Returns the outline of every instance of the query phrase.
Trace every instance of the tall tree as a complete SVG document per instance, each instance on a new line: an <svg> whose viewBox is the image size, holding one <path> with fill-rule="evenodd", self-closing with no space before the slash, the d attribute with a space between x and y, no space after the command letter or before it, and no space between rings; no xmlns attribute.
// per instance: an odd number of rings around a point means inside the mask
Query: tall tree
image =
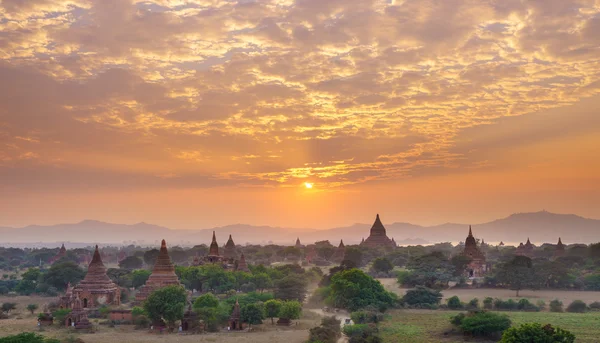
<svg viewBox="0 0 600 343"><path fill-rule="evenodd" d="M537 284L534 275L534 271L531 259L525 256L515 256L513 259L501 265L501 266L498 270L496 275L499 282L508 285L511 289L516 291L517 298L521 289L535 289Z"/></svg>
<svg viewBox="0 0 600 343"><path fill-rule="evenodd" d="M144 308L152 321L163 321L171 327L173 327L175 322L181 319L184 311L187 300L187 293L183 287L174 285L159 289L150 294L150 295L144 303Z"/></svg>
<svg viewBox="0 0 600 343"><path fill-rule="evenodd" d="M297 300L303 302L306 296L306 292L308 284L306 278L300 275L295 274L291 274L281 279L276 282L274 295L276 299L287 300Z"/></svg>
<svg viewBox="0 0 600 343"><path fill-rule="evenodd" d="M267 301L266 301L264 305L265 307L265 313L266 317L270 318L272 322L273 325L274 323L274 317L278 316L282 305L281 301L276 299L272 299Z"/></svg>
<svg viewBox="0 0 600 343"><path fill-rule="evenodd" d="M143 261L139 258L135 256L129 256L119 262L119 267L125 269L138 269L142 267L143 265Z"/></svg>
<svg viewBox="0 0 600 343"><path fill-rule="evenodd" d="M43 278L44 282L54 287L59 290L64 290L68 283L75 284L82 280L85 276L86 272L76 264L72 262L68 261L67 262L57 263L53 264Z"/></svg>

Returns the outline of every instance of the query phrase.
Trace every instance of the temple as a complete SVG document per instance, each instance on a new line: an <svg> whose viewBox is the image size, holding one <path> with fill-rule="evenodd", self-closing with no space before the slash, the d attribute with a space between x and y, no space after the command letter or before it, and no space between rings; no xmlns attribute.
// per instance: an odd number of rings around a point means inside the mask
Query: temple
<svg viewBox="0 0 600 343"><path fill-rule="evenodd" d="M250 270L248 267L245 257L246 256L242 253L240 257L240 260L238 261L237 268L236 270L239 271L250 272Z"/></svg>
<svg viewBox="0 0 600 343"><path fill-rule="evenodd" d="M96 245L92 260L89 265L87 273L84 279L76 286L72 289L72 295L81 300L83 308L95 308L104 305L120 305L121 289L107 276L107 269L103 263L97 246Z"/></svg>
<svg viewBox="0 0 600 343"><path fill-rule="evenodd" d="M50 259L50 264L52 264L64 257L66 257L67 250L66 249L63 243L59 251L55 256Z"/></svg>
<svg viewBox="0 0 600 343"><path fill-rule="evenodd" d="M243 330L243 324L241 319L241 315L240 306L238 300L236 300L232 314L229 321L229 326L230 330Z"/></svg>
<svg viewBox="0 0 600 343"><path fill-rule="evenodd" d="M480 277L484 275L487 270L486 259L484 254L479 248L475 239L472 233L471 225L469 228L469 233L465 241L465 246L462 255L470 258L471 260L467 267L467 272L469 277Z"/></svg>
<svg viewBox="0 0 600 343"><path fill-rule="evenodd" d="M300 249L304 248L304 245L301 244L299 237L298 237L296 241L295 246L296 248Z"/></svg>
<svg viewBox="0 0 600 343"><path fill-rule="evenodd" d="M66 316L65 321L65 326L69 327L73 327L77 330L88 330L92 328L92 324L90 323L88 318L87 311L83 308L81 299L78 297L76 297L73 302L72 311Z"/></svg>
<svg viewBox="0 0 600 343"><path fill-rule="evenodd" d="M371 248L377 248L381 247L386 248L396 248L396 243L394 242L387 236L385 227L383 225L378 214L377 215L375 221L370 231L370 236L359 245Z"/></svg>
<svg viewBox="0 0 600 343"><path fill-rule="evenodd" d="M343 242L343 240L341 240L339 245L338 247L332 256L331 260L338 263L343 261L345 254L345 246Z"/></svg>
<svg viewBox="0 0 600 343"><path fill-rule="evenodd" d="M565 252L565 246L562 242L560 237L559 237L553 257L554 259L564 256Z"/></svg>
<svg viewBox="0 0 600 343"><path fill-rule="evenodd" d="M233 241L231 234L230 234L227 242L224 248L224 252L223 257L227 259L237 259L237 252L235 244Z"/></svg>
<svg viewBox="0 0 600 343"><path fill-rule="evenodd" d="M533 253L534 247L529 238L528 237L526 244L520 243L520 244L517 248L515 254L521 256L525 256L531 258L533 257Z"/></svg>
<svg viewBox="0 0 600 343"><path fill-rule="evenodd" d="M175 273L175 268L168 253L165 240L163 238L161 245L160 251L158 255L152 272L145 285L141 287L135 298L137 303L141 303L146 300L149 295L154 291L161 288L172 285L181 285L177 276Z"/></svg>

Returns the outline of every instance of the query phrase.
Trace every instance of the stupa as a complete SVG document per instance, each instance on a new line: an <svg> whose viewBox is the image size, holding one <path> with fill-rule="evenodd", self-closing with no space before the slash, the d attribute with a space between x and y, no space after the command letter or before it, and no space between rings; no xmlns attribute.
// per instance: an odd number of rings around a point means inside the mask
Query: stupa
<svg viewBox="0 0 600 343"><path fill-rule="evenodd" d="M223 257L226 259L233 259L233 260L237 259L237 253L235 244L233 241L231 234L230 234L227 242L224 248L224 252ZM211 243L211 247L212 249L212 245Z"/></svg>
<svg viewBox="0 0 600 343"><path fill-rule="evenodd" d="M175 268L168 253L165 240L163 238L160 250L155 262L153 270L145 285L141 287L135 298L137 303L141 303L154 291L161 288L172 285L181 285L175 272Z"/></svg>
<svg viewBox="0 0 600 343"><path fill-rule="evenodd" d="M565 252L565 246L562 242L560 237L559 237L553 257L556 258L563 256L564 256Z"/></svg>
<svg viewBox="0 0 600 343"><path fill-rule="evenodd" d="M238 262L237 267L237 271L239 271L250 272L245 257L246 256L242 253Z"/></svg>
<svg viewBox="0 0 600 343"><path fill-rule="evenodd" d="M344 258L345 254L345 246L343 242L343 240L341 240L339 245L338 247L331 258L332 261L337 262L342 262Z"/></svg>
<svg viewBox="0 0 600 343"><path fill-rule="evenodd" d="M66 257L67 251L63 243L60 248L58 253L50 260L50 264L52 264L57 261L64 257Z"/></svg>
<svg viewBox="0 0 600 343"><path fill-rule="evenodd" d="M467 265L467 270L469 277L479 277L486 273L486 260L485 256L481 250L477 247L477 243L472 233L471 225L469 227L469 232L468 236L465 241L465 247L462 253L465 256L469 257L471 260L468 266Z"/></svg>
<svg viewBox="0 0 600 343"><path fill-rule="evenodd" d="M295 244L295 248L301 249L304 248L304 245L301 244L299 237L298 237Z"/></svg>
<svg viewBox="0 0 600 343"><path fill-rule="evenodd" d="M88 317L87 312L82 306L82 302L80 298L76 297L73 303L72 311L66 316L65 321L65 326L69 327L73 327L78 330L82 330L91 329L92 325L89 321Z"/></svg>
<svg viewBox="0 0 600 343"><path fill-rule="evenodd" d="M230 318L229 323L230 330L243 330L243 324L241 320L241 315L240 306L238 300L236 300L232 314Z"/></svg>
<svg viewBox="0 0 600 343"><path fill-rule="evenodd" d="M387 236L385 227L383 225L378 214L377 215L374 224L370 230L370 234L368 238L363 242L359 245L366 247L373 248L395 248L396 244Z"/></svg>
<svg viewBox="0 0 600 343"><path fill-rule="evenodd" d="M219 262L223 259L220 255L219 252L219 248L218 244L216 240L216 235L214 231L213 230L213 235L211 244L209 249L209 253L207 257L206 255L206 260L211 263Z"/></svg>
<svg viewBox="0 0 600 343"><path fill-rule="evenodd" d="M526 244L523 245L522 242L519 246L516 251L516 255L525 256L531 258L533 257L533 253L534 247L529 238L528 237Z"/></svg>
<svg viewBox="0 0 600 343"><path fill-rule="evenodd" d="M85 277L73 290L73 295L81 299L83 308L95 308L102 305L120 305L120 296L121 294L120 287L113 282L107 275L107 270L102 261L97 245L96 245L93 257L88 267L88 271Z"/></svg>

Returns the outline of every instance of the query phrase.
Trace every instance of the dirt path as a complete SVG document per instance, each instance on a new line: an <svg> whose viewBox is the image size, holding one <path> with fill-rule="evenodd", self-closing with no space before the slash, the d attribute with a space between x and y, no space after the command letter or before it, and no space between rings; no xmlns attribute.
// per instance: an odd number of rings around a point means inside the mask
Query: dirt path
<svg viewBox="0 0 600 343"><path fill-rule="evenodd" d="M344 311L337 312L331 313L326 312L321 309L309 309L309 312L310 311L317 314L322 317L331 316L335 316L336 318L341 320L341 324L340 325L342 329L346 320L346 319L350 319L350 316L348 312ZM345 335L341 335L343 336L336 342L339 343L348 343L348 339Z"/></svg>

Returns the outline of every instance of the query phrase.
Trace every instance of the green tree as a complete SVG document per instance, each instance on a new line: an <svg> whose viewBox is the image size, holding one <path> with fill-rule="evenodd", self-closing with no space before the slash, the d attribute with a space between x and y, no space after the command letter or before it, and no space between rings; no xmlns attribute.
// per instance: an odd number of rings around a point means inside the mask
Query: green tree
<svg viewBox="0 0 600 343"><path fill-rule="evenodd" d="M8 313L12 310L16 309L16 303L8 302L6 302L2 304L1 309L3 312Z"/></svg>
<svg viewBox="0 0 600 343"><path fill-rule="evenodd" d="M350 269L339 272L332 276L331 281L331 292L328 299L334 306L354 311L370 306L375 307L382 311L392 307L395 301L395 296L385 290L381 283L371 277L359 269Z"/></svg>
<svg viewBox="0 0 600 343"><path fill-rule="evenodd" d="M218 307L219 303L219 299L213 294L211 293L207 293L198 297L194 302L193 306L195 309L206 308L213 308Z"/></svg>
<svg viewBox="0 0 600 343"><path fill-rule="evenodd" d="M148 266L153 266L160 251L157 249L153 249L145 252L143 256L144 263Z"/></svg>
<svg viewBox="0 0 600 343"><path fill-rule="evenodd" d="M443 253L435 250L434 252L411 259L407 265L407 268L412 272L408 279L403 280L407 283L413 285L422 285L426 287L433 288L437 286L442 287L446 287L453 276L454 271L454 267Z"/></svg>
<svg viewBox="0 0 600 343"><path fill-rule="evenodd" d="M263 273L258 273L253 275L253 282L256 286L257 290L258 290L262 293L265 289L271 288L273 285L271 278L266 272L261 272Z"/></svg>
<svg viewBox="0 0 600 343"><path fill-rule="evenodd" d="M144 308L145 310L153 321L163 321L172 327L177 320L181 319L187 300L187 295L185 289L180 286L173 285L159 289L150 294L150 295L144 303Z"/></svg>
<svg viewBox="0 0 600 343"><path fill-rule="evenodd" d="M57 263L53 264L43 278L45 283L59 290L65 290L67 283L76 284L84 278L86 273L83 269L73 262L67 261L68 262Z"/></svg>
<svg viewBox="0 0 600 343"><path fill-rule="evenodd" d="M270 318L272 322L273 325L274 323L274 317L278 316L282 306L282 302L279 300L275 299L271 299L264 303L265 309L265 313L266 317Z"/></svg>
<svg viewBox="0 0 600 343"><path fill-rule="evenodd" d="M421 286L418 286L414 289L408 290L403 297L404 302L409 305L417 305L421 304L436 305L440 303L442 296L440 291Z"/></svg>
<svg viewBox="0 0 600 343"><path fill-rule="evenodd" d="M347 261L351 261L352 265L356 267L360 267L363 266L363 254L361 250L357 248L353 247L347 247L344 254L344 261L342 262ZM348 265L348 263L346 262L341 264Z"/></svg>
<svg viewBox="0 0 600 343"><path fill-rule="evenodd" d="M460 254L453 256L450 260L450 264L451 264L453 268L452 272L453 276L458 277L464 274L467 267L471 261L471 258L467 256L462 254Z"/></svg>
<svg viewBox="0 0 600 343"><path fill-rule="evenodd" d="M241 317L242 321L247 323L251 325L261 324L264 317L264 309L262 303L255 303L253 304L247 304L241 308Z"/></svg>
<svg viewBox="0 0 600 343"><path fill-rule="evenodd" d="M387 259L382 257L383 258L378 258L374 260L372 267L374 271L378 272L389 273L393 268L393 266L391 262Z"/></svg>
<svg viewBox="0 0 600 343"><path fill-rule="evenodd" d="M275 285L275 290L274 294L276 299L287 300L297 300L301 302L305 300L307 287L308 286L306 278L300 275L291 274L277 281Z"/></svg>
<svg viewBox="0 0 600 343"><path fill-rule="evenodd" d="M535 275L531 259L525 256L515 256L513 259L501 265L496 275L498 281L509 286L511 289L516 291L516 296L519 297L519 291L523 289L531 289L536 287L537 282L534 276Z"/></svg>
<svg viewBox="0 0 600 343"><path fill-rule="evenodd" d="M36 304L31 304L27 305L27 310L28 310L31 312L32 316L37 309L38 309L38 305Z"/></svg>
<svg viewBox="0 0 600 343"><path fill-rule="evenodd" d="M286 301L281 304L281 307L278 316L280 318L288 319L292 320L295 319L299 319L302 312L302 304L297 301Z"/></svg>
<svg viewBox="0 0 600 343"><path fill-rule="evenodd" d="M131 271L126 269L112 268L107 269L107 274L111 280L121 287L127 287L131 286Z"/></svg>
<svg viewBox="0 0 600 343"><path fill-rule="evenodd" d="M144 285L148 279L151 274L151 272L147 270L141 269L137 270L134 270L131 274L131 281L132 287L136 288L136 289Z"/></svg>
<svg viewBox="0 0 600 343"><path fill-rule="evenodd" d="M575 343L575 336L570 332L557 327L555 328L548 324L544 326L538 323L527 323L522 325L519 327L513 327L506 330L502 336L501 343L514 343L529 342L552 343Z"/></svg>
<svg viewBox="0 0 600 343"><path fill-rule="evenodd" d="M143 261L139 257L133 256L129 256L119 262L119 267L123 269L138 269L142 267L143 265Z"/></svg>
<svg viewBox="0 0 600 343"><path fill-rule="evenodd" d="M44 336L33 333L19 333L21 334L11 336L7 336L0 339L0 343L60 343L60 340L56 339L49 338L45 338Z"/></svg>
<svg viewBox="0 0 600 343"><path fill-rule="evenodd" d="M29 268L26 272L22 274L22 278L18 285L16 286L15 291L22 295L29 295L35 292L42 275L41 271L37 268Z"/></svg>

